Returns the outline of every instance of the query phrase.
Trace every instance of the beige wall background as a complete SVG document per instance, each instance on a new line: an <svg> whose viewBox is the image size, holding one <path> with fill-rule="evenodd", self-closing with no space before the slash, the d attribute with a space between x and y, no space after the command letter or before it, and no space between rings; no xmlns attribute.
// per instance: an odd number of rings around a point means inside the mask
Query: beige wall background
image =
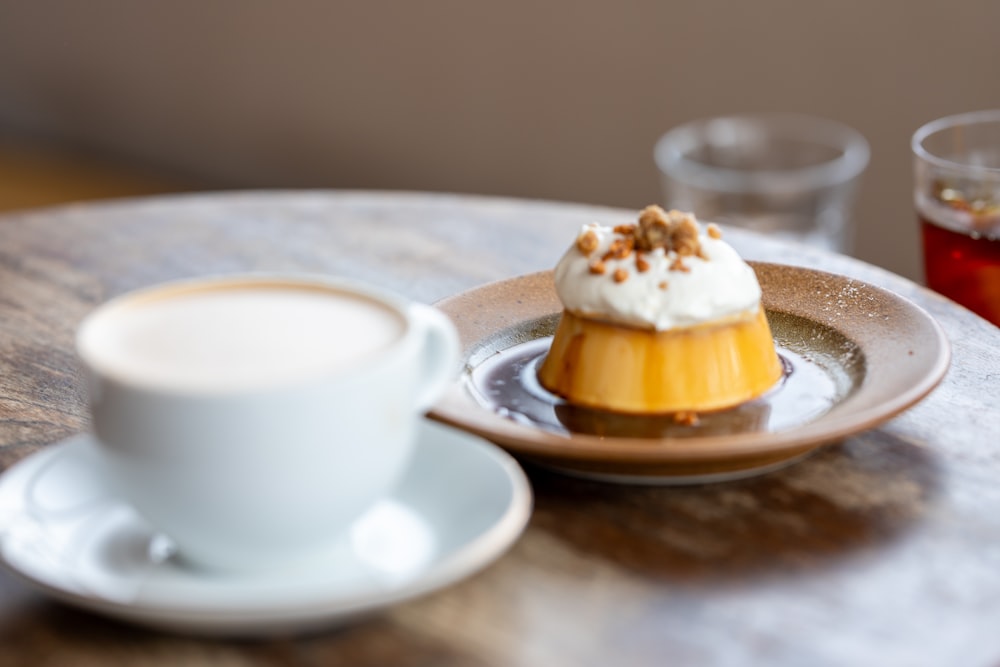
<svg viewBox="0 0 1000 667"><path fill-rule="evenodd" d="M314 187L415 189L535 197L638 208L661 198L651 147L670 126L698 117L744 111L784 110L821 115L855 126L871 141L872 155L857 211L855 256L919 279L919 245L911 206L909 136L923 122L954 112L1000 107L1000 3L996 0L685 1L621 0L466 2L334 2L235 0L177 0L162 3L97 0L0 0L0 133L44 138L191 176L214 187Z"/></svg>

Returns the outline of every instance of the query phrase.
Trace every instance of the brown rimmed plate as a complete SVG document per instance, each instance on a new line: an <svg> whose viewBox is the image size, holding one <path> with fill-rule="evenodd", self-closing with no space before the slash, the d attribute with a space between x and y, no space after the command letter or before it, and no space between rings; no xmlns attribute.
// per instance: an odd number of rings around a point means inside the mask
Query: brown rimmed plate
<svg viewBox="0 0 1000 667"><path fill-rule="evenodd" d="M789 372L780 388L735 410L703 416L698 426L678 424L670 417L634 418L573 408L531 384L533 361L543 354L561 311L550 270L481 286L436 303L454 321L461 339L464 366L458 380L431 412L432 417L489 439L521 458L569 473L617 482L640 483L691 483L724 480L757 474L788 464L819 447L884 423L925 397L942 379L950 361L950 348L942 329L924 310L899 295L855 279L800 267L752 262L763 290L763 302L781 355Z"/></svg>

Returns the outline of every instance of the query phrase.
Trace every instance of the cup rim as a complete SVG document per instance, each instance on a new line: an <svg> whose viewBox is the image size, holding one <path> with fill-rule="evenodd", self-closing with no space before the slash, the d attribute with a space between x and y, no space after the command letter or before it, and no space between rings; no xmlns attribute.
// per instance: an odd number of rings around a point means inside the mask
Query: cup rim
<svg viewBox="0 0 1000 667"><path fill-rule="evenodd" d="M357 373L362 368L378 369L395 358L394 353L404 348L414 329L410 303L398 295L349 278L308 273L241 272L228 274L215 274L168 280L129 290L95 305L77 324L74 340L76 356L86 369L105 380L125 387L162 395L207 397L211 396L226 397L286 391L297 386L306 386L345 372ZM228 286L250 285L254 283L323 288L359 295L377 302L397 314L403 326L400 336L390 343L380 354L366 358L366 364L339 365L332 371L318 372L283 382L270 383L242 388L220 388L183 386L146 381L119 370L88 351L85 338L93 323L111 311L145 299L155 299L159 293L181 293L191 290L224 288Z"/></svg>
<svg viewBox="0 0 1000 667"><path fill-rule="evenodd" d="M993 167L973 165L944 158L934 154L924 147L923 142L931 136L942 131L964 126L995 124L1000 128L1000 109L988 109L977 111L960 113L942 117L926 123L916 130L911 139L911 149L914 155L929 164L943 169L961 171L974 171L978 173L994 174L1000 176L1000 167Z"/></svg>
<svg viewBox="0 0 1000 667"><path fill-rule="evenodd" d="M849 182L863 172L870 160L870 144L858 130L841 122L818 116L787 112L762 112L724 115L700 118L674 127L659 137L654 147L654 159L662 175L690 184L733 193L744 193L752 191L778 193L792 190L817 189ZM689 148L711 123L729 122L747 125L765 125L770 132L776 131L785 136L802 138L843 148L840 155L824 163L797 169L773 169L750 171L738 169L709 167L685 157L685 148Z"/></svg>

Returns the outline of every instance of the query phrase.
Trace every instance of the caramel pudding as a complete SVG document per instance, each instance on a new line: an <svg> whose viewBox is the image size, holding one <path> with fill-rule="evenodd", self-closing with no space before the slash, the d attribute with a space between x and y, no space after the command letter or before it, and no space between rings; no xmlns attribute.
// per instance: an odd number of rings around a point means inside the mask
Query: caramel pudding
<svg viewBox="0 0 1000 667"><path fill-rule="evenodd" d="M564 307L551 347L537 374L543 387L573 404L617 412L639 414L679 413L688 414L729 408L763 394L779 380L783 372L760 299L761 290L753 270L721 236L721 230L712 223L704 227L690 214L650 206L642 211L637 223L612 227L586 224L555 269L556 290Z"/></svg>

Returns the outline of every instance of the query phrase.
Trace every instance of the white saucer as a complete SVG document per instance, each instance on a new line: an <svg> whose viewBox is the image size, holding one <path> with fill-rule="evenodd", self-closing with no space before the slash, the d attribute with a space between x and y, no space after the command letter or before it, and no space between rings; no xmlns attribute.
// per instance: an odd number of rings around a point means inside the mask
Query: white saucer
<svg viewBox="0 0 1000 667"><path fill-rule="evenodd" d="M105 492L95 464L91 437L82 434L23 459L0 476L0 562L53 597L76 606L135 623L185 633L242 636L306 631L331 626L452 584L491 563L517 539L528 521L532 502L530 487L517 462L498 448L467 433L424 420L412 465L395 491L362 517L321 565L258 576L214 574L187 568L163 554L163 541L128 505Z"/></svg>

